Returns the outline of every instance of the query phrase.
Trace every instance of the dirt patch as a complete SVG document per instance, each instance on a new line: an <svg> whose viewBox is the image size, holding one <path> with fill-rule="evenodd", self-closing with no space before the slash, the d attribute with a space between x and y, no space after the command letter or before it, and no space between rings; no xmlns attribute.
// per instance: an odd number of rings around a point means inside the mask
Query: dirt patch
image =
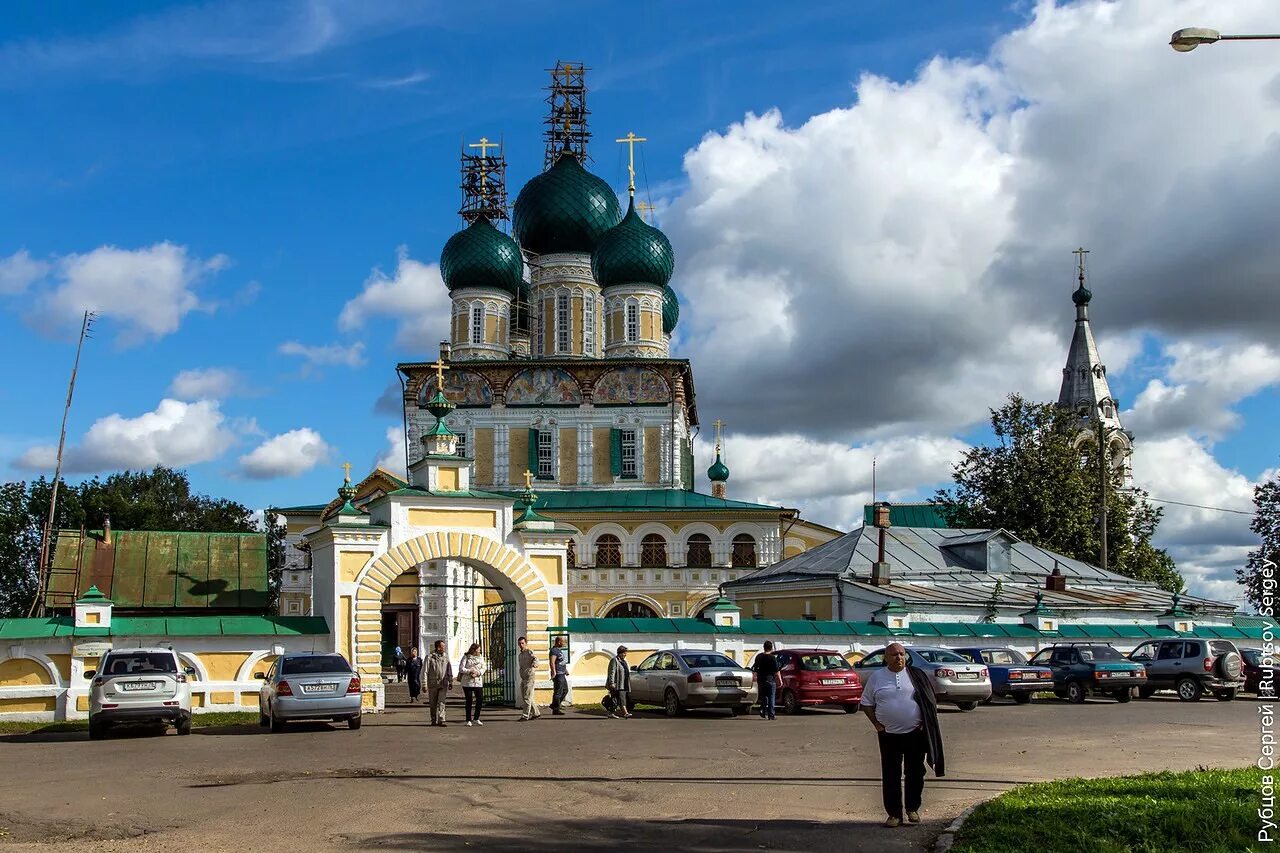
<svg viewBox="0 0 1280 853"><path fill-rule="evenodd" d="M0 844L28 842L57 843L84 841L116 841L140 838L151 833L164 831L173 827L145 824L125 816L108 816L99 822L56 820L12 812L0 812Z"/></svg>
<svg viewBox="0 0 1280 853"><path fill-rule="evenodd" d="M382 768L341 768L322 771L262 771L230 774L226 773L206 777L187 786L191 788L209 788L230 787L242 785L265 785L286 782L374 778L394 775L395 771Z"/></svg>

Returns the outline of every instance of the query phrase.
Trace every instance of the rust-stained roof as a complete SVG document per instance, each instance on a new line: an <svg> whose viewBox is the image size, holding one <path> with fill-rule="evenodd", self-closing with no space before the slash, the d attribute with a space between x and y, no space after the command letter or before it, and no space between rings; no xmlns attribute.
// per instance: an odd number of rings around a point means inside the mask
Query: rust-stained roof
<svg viewBox="0 0 1280 853"><path fill-rule="evenodd" d="M264 611L268 603L267 547L265 534L149 531L112 531L109 545L100 531L61 530L57 535L45 605L55 609L67 609L93 585L112 600L116 609L166 609L226 611Z"/></svg>

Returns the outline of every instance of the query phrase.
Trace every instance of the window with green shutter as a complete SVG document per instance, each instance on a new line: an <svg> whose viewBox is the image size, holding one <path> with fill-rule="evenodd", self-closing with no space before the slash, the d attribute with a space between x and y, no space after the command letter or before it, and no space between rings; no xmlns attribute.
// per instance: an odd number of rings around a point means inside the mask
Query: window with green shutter
<svg viewBox="0 0 1280 853"><path fill-rule="evenodd" d="M621 476L622 468L621 431L615 428L610 430L610 468L612 476L617 477Z"/></svg>
<svg viewBox="0 0 1280 853"><path fill-rule="evenodd" d="M538 463L538 430L531 427L528 432L527 463L527 471L531 472L536 476L539 470Z"/></svg>

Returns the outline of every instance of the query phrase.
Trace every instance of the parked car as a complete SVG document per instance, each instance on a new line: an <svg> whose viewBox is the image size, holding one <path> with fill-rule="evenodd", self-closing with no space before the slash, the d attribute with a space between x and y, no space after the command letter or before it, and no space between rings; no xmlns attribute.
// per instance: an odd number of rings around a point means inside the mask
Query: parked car
<svg viewBox="0 0 1280 853"><path fill-rule="evenodd" d="M112 726L119 723L160 723L174 726L179 735L188 735L191 729L191 693L188 676L194 675L194 669L182 667L175 651L165 648L140 648L109 651L100 662L99 669L86 671L86 678L91 679L89 702L89 737L94 740L104 738Z"/></svg>
<svg viewBox="0 0 1280 853"><path fill-rule="evenodd" d="M802 706L839 705L848 713L858 712L863 688L860 679L849 663L837 651L817 648L793 648L777 653L783 685L779 703L786 714L797 714Z"/></svg>
<svg viewBox="0 0 1280 853"><path fill-rule="evenodd" d="M631 691L627 703L632 707L639 702L661 705L668 716L674 716L691 707L727 707L734 716L744 715L755 702L758 692L753 673L720 652L670 649L653 652L631 671Z"/></svg>
<svg viewBox="0 0 1280 853"><path fill-rule="evenodd" d="M350 729L359 729L362 721L361 680L343 655L332 653L285 654L276 660L265 674L259 673L254 676L264 681L259 693L260 724L274 732L280 732L286 722L298 720L319 720L346 721Z"/></svg>
<svg viewBox="0 0 1280 853"><path fill-rule="evenodd" d="M1268 696L1276 695L1277 687L1277 678L1280 674L1280 668L1276 667L1273 662L1264 666L1262 650L1254 648L1241 648L1240 652L1242 657L1244 682L1243 691L1257 694L1261 694L1264 671L1270 672Z"/></svg>
<svg viewBox="0 0 1280 853"><path fill-rule="evenodd" d="M1018 704L1030 703L1033 693L1053 690L1053 672L1046 666L1031 666L1020 651L1003 647L967 647L954 649L960 655L974 662L986 664L990 673L993 696L1011 697Z"/></svg>
<svg viewBox="0 0 1280 853"><path fill-rule="evenodd" d="M911 646L906 649L912 665L925 671L930 677L938 703L955 704L961 711L972 711L979 702L988 699L992 693L992 685L987 667L973 662L948 649L933 647ZM864 682L872 670L885 666L884 647L870 653L853 666L861 674Z"/></svg>
<svg viewBox="0 0 1280 853"><path fill-rule="evenodd" d="M1131 701L1131 688L1146 685L1146 670L1142 665L1129 661L1117 650L1106 644L1089 643L1085 644L1061 644L1048 647L1038 652L1029 662L1034 665L1047 665L1053 673L1055 694L1074 703L1083 703L1090 694L1111 697L1122 703Z"/></svg>
<svg viewBox="0 0 1280 853"><path fill-rule="evenodd" d="M1139 696L1147 699L1158 690L1167 689L1175 690L1182 701L1195 702L1207 691L1221 701L1231 701L1244 684L1242 659L1239 651L1233 643L1227 640L1179 639L1167 639L1142 643L1130 653L1129 659L1144 664L1147 674L1147 684L1139 689Z"/></svg>

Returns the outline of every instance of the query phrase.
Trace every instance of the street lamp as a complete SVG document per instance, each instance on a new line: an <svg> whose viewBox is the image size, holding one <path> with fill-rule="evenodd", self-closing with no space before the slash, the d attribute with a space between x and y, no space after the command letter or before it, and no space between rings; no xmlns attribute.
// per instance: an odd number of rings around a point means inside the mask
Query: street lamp
<svg viewBox="0 0 1280 853"><path fill-rule="evenodd" d="M1280 40L1280 34L1223 35L1217 30L1206 28L1191 27L1177 30L1172 34L1170 44L1175 51L1182 52L1188 52L1203 44L1211 44L1221 40Z"/></svg>
<svg viewBox="0 0 1280 853"><path fill-rule="evenodd" d="M1104 571L1108 570L1107 499L1108 482L1111 475L1111 467L1109 459L1109 439L1112 434L1119 433L1132 440L1132 434L1118 426L1109 426L1104 423L1104 412L1100 403L1095 407L1085 407L1080 410L1081 425L1088 429L1090 414L1095 414L1096 429L1098 444L1098 467L1100 498L1099 516L1100 538L1100 568Z"/></svg>

